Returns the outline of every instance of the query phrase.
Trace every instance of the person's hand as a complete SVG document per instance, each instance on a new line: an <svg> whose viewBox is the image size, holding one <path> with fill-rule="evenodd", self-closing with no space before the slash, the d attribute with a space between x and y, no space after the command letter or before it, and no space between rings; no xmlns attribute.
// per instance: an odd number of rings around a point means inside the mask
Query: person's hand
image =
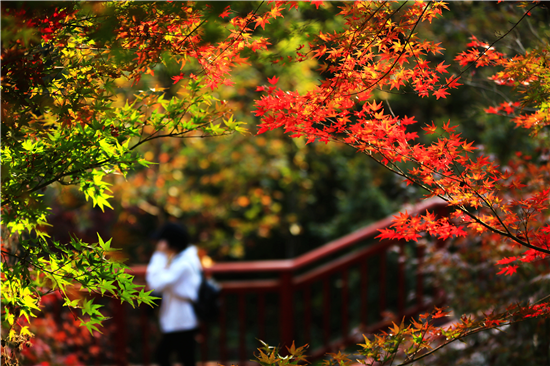
<svg viewBox="0 0 550 366"><path fill-rule="evenodd" d="M156 247L156 251L168 254L169 250L169 248L168 244L166 240L159 240L157 243Z"/></svg>
<svg viewBox="0 0 550 366"><path fill-rule="evenodd" d="M171 265L172 260L176 254L174 250L170 248L166 240L161 240L157 243L156 250L157 251L163 253L167 256L168 261L167 262L167 266Z"/></svg>

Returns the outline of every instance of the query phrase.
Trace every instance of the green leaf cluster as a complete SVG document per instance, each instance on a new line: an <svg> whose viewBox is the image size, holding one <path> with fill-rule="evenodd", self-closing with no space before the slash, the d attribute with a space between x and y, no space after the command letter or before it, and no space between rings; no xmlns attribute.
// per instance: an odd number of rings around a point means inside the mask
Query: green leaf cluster
<svg viewBox="0 0 550 366"><path fill-rule="evenodd" d="M179 46L181 39L170 34L176 30L189 36L196 33L198 38L194 42L200 42L199 29L188 18L204 16L199 11L185 4L153 3L52 3L28 6L20 1L2 5L2 139L1 154L2 188L1 192L2 214L2 312L3 338L12 350L32 336L20 319L29 321L40 308L40 297L58 290L65 300L64 305L80 313L79 320L90 332L99 331L104 317L94 299L101 296L109 296L132 305L153 305L154 298L126 272L127 267L112 256L111 240L105 241L100 237L97 243L85 243L74 237L68 242L54 241L47 233L50 208L45 196L46 189L54 184L76 186L93 205L101 209L110 208L111 188L107 177L114 175L124 176L136 167L147 167L152 163L141 157L138 147L160 138L202 137L247 132L242 123L235 121L228 105L215 97L198 61L202 54ZM175 85L171 81L160 86L149 87L145 71L165 73L175 65L185 65L198 75ZM135 48L130 44L140 42L148 32L142 24L153 24L156 18L167 33L162 41L172 46L167 51L152 41ZM141 26L142 34L124 34L121 29L135 25Z"/></svg>

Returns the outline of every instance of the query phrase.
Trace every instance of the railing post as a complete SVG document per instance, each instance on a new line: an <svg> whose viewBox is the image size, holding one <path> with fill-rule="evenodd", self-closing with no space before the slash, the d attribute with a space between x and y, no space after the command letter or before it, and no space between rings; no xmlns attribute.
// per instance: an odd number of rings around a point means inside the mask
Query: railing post
<svg viewBox="0 0 550 366"><path fill-rule="evenodd" d="M149 321L147 311L148 309L143 305L139 307L140 311L140 319L142 336L143 358L143 362L145 366L149 366L150 362L151 362L150 357L150 351L149 342L150 336L149 325Z"/></svg>
<svg viewBox="0 0 550 366"><path fill-rule="evenodd" d="M342 338L344 343L346 343L349 336L349 280L348 282L349 276L349 270L347 267L342 273L342 279L341 277L342 283L342 318L341 320L342 324Z"/></svg>
<svg viewBox="0 0 550 366"><path fill-rule="evenodd" d="M311 322L312 317L311 314L312 305L311 298L311 284L307 284L304 288L303 292L304 300L304 305L303 309L304 313L304 335L305 343L310 344L312 343Z"/></svg>
<svg viewBox="0 0 550 366"><path fill-rule="evenodd" d="M116 339L115 343L116 347L115 352L115 361L117 365L121 366L125 366L128 364L126 351L127 349L126 326L125 310L124 308L125 304L115 299L113 299L114 305L116 328Z"/></svg>
<svg viewBox="0 0 550 366"><path fill-rule="evenodd" d="M208 330L209 332L208 325L204 324L200 324L200 343L199 341L200 347L202 365L206 365L206 364L208 357L208 341L209 337Z"/></svg>
<svg viewBox="0 0 550 366"><path fill-rule="evenodd" d="M240 365L244 365L247 356L246 351L246 304L245 293L241 292L238 296L238 318L239 328L238 332L239 334L238 338L239 348L239 359Z"/></svg>
<svg viewBox="0 0 550 366"><path fill-rule="evenodd" d="M401 320L404 316L406 304L406 297L405 274L405 256L404 243L399 243L398 260L398 320Z"/></svg>
<svg viewBox="0 0 550 366"><path fill-rule="evenodd" d="M220 360L222 365L227 364L228 357L227 352L227 337L226 310L225 301L226 297L224 292L222 290L221 298L220 300L222 305L221 307L219 323L220 331L219 335L220 353Z"/></svg>
<svg viewBox="0 0 550 366"><path fill-rule="evenodd" d="M379 313L381 318L384 319L384 313L386 310L386 297L387 291L386 293L387 288L386 275L387 270L386 266L387 262L387 249L385 249L381 252L380 257L379 280Z"/></svg>
<svg viewBox="0 0 550 366"><path fill-rule="evenodd" d="M361 276L360 282L361 286L360 291L361 300L360 317L361 330L366 329L368 322L368 299L369 301L368 274L367 263L365 259L361 264L360 269L360 278Z"/></svg>
<svg viewBox="0 0 550 366"><path fill-rule="evenodd" d="M331 305L330 296L330 280L327 275L322 281L323 287L323 306L322 304L323 312L323 345L326 353L330 351L330 314L331 316L330 309Z"/></svg>
<svg viewBox="0 0 550 366"><path fill-rule="evenodd" d="M264 340L266 336L265 312L265 294L263 293L259 293L258 296L257 315L258 315L257 319L258 325L258 335L261 340Z"/></svg>
<svg viewBox="0 0 550 366"><path fill-rule="evenodd" d="M292 274L291 270L284 270L280 272L280 312L279 316L280 320L280 328L281 350L282 354L286 354L286 347L290 347L294 339L293 338L294 313L293 308L293 293Z"/></svg>

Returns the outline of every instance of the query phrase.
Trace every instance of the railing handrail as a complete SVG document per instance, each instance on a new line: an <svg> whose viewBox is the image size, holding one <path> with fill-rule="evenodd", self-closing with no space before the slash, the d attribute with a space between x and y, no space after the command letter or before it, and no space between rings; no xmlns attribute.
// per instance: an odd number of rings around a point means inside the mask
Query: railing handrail
<svg viewBox="0 0 550 366"><path fill-rule="evenodd" d="M355 231L347 235L325 244L302 255L293 259L265 260L246 261L214 263L211 267L205 268L205 273L214 275L218 273L281 272L289 271L292 272L338 252L347 248L362 240L375 237L379 232L379 230L390 226L394 219L395 213L390 216ZM448 204L439 197L433 197L414 205L402 207L401 213L406 209L410 209L409 215L416 215L428 210L442 208ZM135 276L145 276L147 265L133 265L127 272Z"/></svg>

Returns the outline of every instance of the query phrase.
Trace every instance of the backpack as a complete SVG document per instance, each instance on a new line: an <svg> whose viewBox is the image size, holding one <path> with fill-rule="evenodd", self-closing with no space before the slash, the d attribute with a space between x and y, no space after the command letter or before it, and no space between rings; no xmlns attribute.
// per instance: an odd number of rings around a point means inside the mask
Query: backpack
<svg viewBox="0 0 550 366"><path fill-rule="evenodd" d="M196 317L197 316L198 320L204 323L209 323L218 319L220 308L220 288L212 279L207 279L203 271L201 271L201 282L199 286L197 300L192 303Z"/></svg>

